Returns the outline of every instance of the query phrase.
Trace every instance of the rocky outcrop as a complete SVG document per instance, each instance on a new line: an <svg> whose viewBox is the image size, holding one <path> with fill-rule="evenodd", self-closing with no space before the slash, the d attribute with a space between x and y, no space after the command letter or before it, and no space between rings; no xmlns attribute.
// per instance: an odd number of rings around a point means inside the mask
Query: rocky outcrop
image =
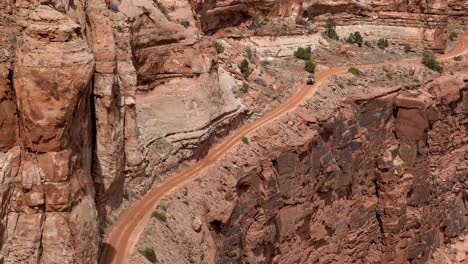
<svg viewBox="0 0 468 264"><path fill-rule="evenodd" d="M460 77L443 76L415 90L398 86L359 96L350 97L336 115L319 122L313 114L303 109L280 119L249 136L250 144L239 144L214 167L161 202L159 210L166 210L167 222L162 224L157 220L152 221L138 246L153 246L161 260L173 263L203 262L228 263L426 263L437 249L463 235L466 230L465 183L468 170L466 163L466 133L464 124L468 115L466 109L468 90ZM202 219L202 227L192 228L197 219ZM141 256L134 254L133 263L139 263Z"/></svg>
<svg viewBox="0 0 468 264"><path fill-rule="evenodd" d="M21 263L33 261L44 263L54 263L91 262L96 259L98 251L98 226L96 221L97 215L94 199L94 190L90 173L92 160L92 132L90 96L91 92L90 82L94 65L93 55L81 33L80 26L63 14L47 6L39 6L30 12L21 9L27 15L19 22L26 26L22 31L20 42L16 43L16 61L13 68L6 67L9 79L2 81L3 98L1 106L7 110L0 115L7 121L2 124L8 125L1 132L9 135L2 139L2 150L6 150L2 155L2 212L4 241L2 251L5 263Z"/></svg>

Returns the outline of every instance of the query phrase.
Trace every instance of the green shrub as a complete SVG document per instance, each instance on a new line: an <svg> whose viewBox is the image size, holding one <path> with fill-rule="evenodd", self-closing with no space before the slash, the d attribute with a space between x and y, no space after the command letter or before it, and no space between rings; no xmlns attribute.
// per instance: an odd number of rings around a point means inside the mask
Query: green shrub
<svg viewBox="0 0 468 264"><path fill-rule="evenodd" d="M378 46L380 49L384 49L388 47L389 45L389 43L387 39L385 38L380 38L378 41Z"/></svg>
<svg viewBox="0 0 468 264"><path fill-rule="evenodd" d="M154 0L154 2L162 13L166 16L167 16L168 12L167 8L158 0Z"/></svg>
<svg viewBox="0 0 468 264"><path fill-rule="evenodd" d="M142 255L149 261L152 263L157 263L157 257L155 252L153 248L146 247L148 248L138 250L138 252Z"/></svg>
<svg viewBox="0 0 468 264"><path fill-rule="evenodd" d="M449 36L449 40L454 41L458 38L458 33L455 32L451 32Z"/></svg>
<svg viewBox="0 0 468 264"><path fill-rule="evenodd" d="M311 55L311 48L309 47L305 49L301 47L294 52L294 56L297 58L304 60L309 60Z"/></svg>
<svg viewBox="0 0 468 264"><path fill-rule="evenodd" d="M453 60L458 61L462 61L463 60L463 56L457 56L453 58L455 59Z"/></svg>
<svg viewBox="0 0 468 264"><path fill-rule="evenodd" d="M306 62L305 60L305 65L304 67L305 71L309 72L310 73L314 73L315 71L316 66L314 62L311 60L307 60Z"/></svg>
<svg viewBox="0 0 468 264"><path fill-rule="evenodd" d="M410 45L409 44L405 44L404 47L405 54L406 53L412 52L412 49Z"/></svg>
<svg viewBox="0 0 468 264"><path fill-rule="evenodd" d="M331 18L328 18L326 22L326 29L325 33L329 38L337 40L339 39L339 37L336 32L336 25L335 21Z"/></svg>
<svg viewBox="0 0 468 264"><path fill-rule="evenodd" d="M241 139L241 140L243 143L248 145L249 143L249 139L247 137L243 136Z"/></svg>
<svg viewBox="0 0 468 264"><path fill-rule="evenodd" d="M173 5L169 7L169 11L174 12L176 10L176 6L174 5Z"/></svg>
<svg viewBox="0 0 468 264"><path fill-rule="evenodd" d="M240 91L244 92L242 93L247 93L249 88L249 86L245 81L240 88Z"/></svg>
<svg viewBox="0 0 468 264"><path fill-rule="evenodd" d="M190 26L190 22L186 20L184 20L179 23L186 28L188 28Z"/></svg>
<svg viewBox="0 0 468 264"><path fill-rule="evenodd" d="M362 47L363 41L363 39L360 33L360 32L356 31L358 32L352 33L350 35L345 41L351 44L358 44L359 47Z"/></svg>
<svg viewBox="0 0 468 264"><path fill-rule="evenodd" d="M425 51L423 54L422 63L427 67L430 69L438 72L441 73L443 72L443 67L438 63L434 54L428 51Z"/></svg>
<svg viewBox="0 0 468 264"><path fill-rule="evenodd" d="M361 75L361 71L358 69L354 67L352 67L348 69L348 72L356 76L357 76Z"/></svg>
<svg viewBox="0 0 468 264"><path fill-rule="evenodd" d="M157 211L155 211L152 213L152 217L156 218L161 221L163 222L167 222L167 218L165 214L161 212Z"/></svg>
<svg viewBox="0 0 468 264"><path fill-rule="evenodd" d="M220 54L224 52L224 49L223 45L217 42L213 42L215 43L213 44L218 54Z"/></svg>
<svg viewBox="0 0 468 264"><path fill-rule="evenodd" d="M246 78L250 75L249 63L247 59L244 59L240 65L240 70L241 72L245 79Z"/></svg>

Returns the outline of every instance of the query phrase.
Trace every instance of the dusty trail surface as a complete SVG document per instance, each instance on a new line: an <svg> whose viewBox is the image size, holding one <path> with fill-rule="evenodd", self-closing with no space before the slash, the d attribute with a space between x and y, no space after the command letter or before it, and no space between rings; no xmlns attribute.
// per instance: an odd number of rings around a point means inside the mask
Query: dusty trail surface
<svg viewBox="0 0 468 264"><path fill-rule="evenodd" d="M154 207L162 197L168 194L174 189L195 178L202 171L213 164L225 153L232 147L240 142L241 138L267 123L272 121L294 109L306 99L315 93L320 84L329 77L333 75L345 72L351 67L355 67L361 69L414 62L419 62L421 58L417 58L373 64L334 67L320 72L316 75L316 83L312 86L304 85L286 102L277 108L256 121L238 130L221 142L209 152L207 156L200 160L191 167L176 176L171 177L154 187L140 200L127 210L113 226L111 232L109 233L101 260L103 264L117 263L127 264L136 244L146 225L149 220ZM459 42L457 48L447 54L442 55L438 57L439 60L448 59L468 53L468 34L463 34L458 37Z"/></svg>

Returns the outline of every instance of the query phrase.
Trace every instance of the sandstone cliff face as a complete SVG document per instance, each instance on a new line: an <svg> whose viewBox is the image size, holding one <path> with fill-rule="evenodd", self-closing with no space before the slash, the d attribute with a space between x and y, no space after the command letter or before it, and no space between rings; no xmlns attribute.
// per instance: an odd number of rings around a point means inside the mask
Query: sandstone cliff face
<svg viewBox="0 0 468 264"><path fill-rule="evenodd" d="M465 187L468 170L466 166L467 141L465 123L468 115L466 108L468 91L462 80L451 77L442 77L427 85L423 91L394 92L384 96L368 96L356 98L332 120L321 126L319 133L310 135L306 140L292 146L276 149L269 155L259 160L258 165L238 170L236 189L233 194L234 206L227 221L220 218L211 220L212 232L218 243L218 263L229 263L244 260L250 263L348 263L354 262L371 263L424 263L435 250L446 241L461 234L466 227Z"/></svg>
<svg viewBox="0 0 468 264"><path fill-rule="evenodd" d="M189 263L193 262L228 263L426 263L438 248L464 234L466 230L466 209L467 143L465 123L468 116L466 109L468 90L462 77L443 76L417 89L406 89L400 86L380 89L367 95L350 97L336 115L324 121L317 121L312 113L303 108L270 124L249 136L250 145L240 144L198 179L178 190L162 201L158 211L166 210L167 222L162 223L155 218L147 228L138 247L153 246L163 263ZM133 257L133 263L143 262L143 257L136 253ZM462 257L468 252L462 249Z"/></svg>
<svg viewBox="0 0 468 264"><path fill-rule="evenodd" d="M93 72L94 62L93 55L81 33L80 26L65 15L48 6L40 6L30 11L20 1L18 13L24 14L17 23L23 26L20 36L12 29L9 36L15 43L2 51L11 53L2 70L2 106L5 110L2 114L3 121L2 133L6 133L1 142L2 155L2 227L3 241L2 253L5 263L22 263L27 262L56 263L91 262L96 259L98 244L98 228L93 186L90 172L92 160L92 131L90 98L91 90L90 82ZM15 66L8 65L15 56Z"/></svg>

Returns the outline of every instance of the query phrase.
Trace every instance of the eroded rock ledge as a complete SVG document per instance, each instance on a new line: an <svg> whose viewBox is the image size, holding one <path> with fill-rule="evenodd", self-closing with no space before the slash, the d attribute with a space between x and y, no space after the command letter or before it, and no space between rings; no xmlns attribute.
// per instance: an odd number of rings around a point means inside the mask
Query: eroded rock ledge
<svg viewBox="0 0 468 264"><path fill-rule="evenodd" d="M468 88L461 77L443 76L415 90L398 87L390 88L374 93L349 98L335 116L324 122L318 122L310 112L301 110L262 129L250 137L250 145L240 145L197 181L189 184L162 202L162 210L167 207L167 224L156 220L149 226L140 244L153 246L163 261L174 263L188 263L192 261L206 261L216 263L233 263L244 261L251 263L401 263L425 263L438 248L466 233L466 210L467 142L466 131ZM192 227L201 219L204 224L199 228ZM167 248L178 248L174 253L167 253ZM142 256L134 255L135 264ZM179 260L175 256L187 256Z"/></svg>

